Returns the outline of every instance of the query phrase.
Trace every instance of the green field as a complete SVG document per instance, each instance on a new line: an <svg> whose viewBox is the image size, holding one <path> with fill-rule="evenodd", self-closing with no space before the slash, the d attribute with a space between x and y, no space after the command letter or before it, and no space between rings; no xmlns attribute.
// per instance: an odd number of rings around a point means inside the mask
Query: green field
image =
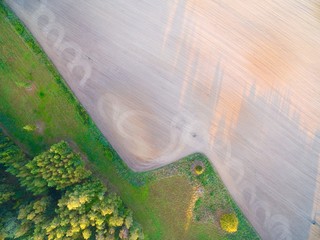
<svg viewBox="0 0 320 240"><path fill-rule="evenodd" d="M147 239L249 239L259 239L252 227L248 223L227 192L219 178L203 155L197 154L188 157L178 162L157 170L145 173L135 173L128 169L97 128L72 94L65 85L64 81L30 34L4 4L2 0L0 0L0 124L16 142L31 156L38 154L60 140L66 140L87 159L86 166L90 169L114 191L118 193L126 204L134 211L135 218L141 223ZM234 234L225 234L220 228L216 218L221 211L226 212L236 212L240 223L238 232ZM195 203L195 208L192 214L189 227L186 219L191 200L197 186L203 189L203 194ZM191 172L191 165L194 160L202 161L205 165L205 171L201 176L196 176ZM38 128L34 131L28 132L22 128L27 125L33 125Z"/></svg>

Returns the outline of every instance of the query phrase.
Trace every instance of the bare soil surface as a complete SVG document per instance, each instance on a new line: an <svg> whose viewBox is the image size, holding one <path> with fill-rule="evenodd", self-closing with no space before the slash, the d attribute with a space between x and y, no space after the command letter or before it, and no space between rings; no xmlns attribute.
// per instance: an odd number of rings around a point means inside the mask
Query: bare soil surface
<svg viewBox="0 0 320 240"><path fill-rule="evenodd" d="M40 43L106 137L131 168L137 171L143 171L163 166L195 151L200 151L207 154L234 198L263 239L319 239L319 226L311 224L319 210L318 169L320 146L320 66L320 23L319 4L313 0L272 0L268 1L212 0L124 0L112 1L90 0L30 1L6 0L12 8L25 23Z"/></svg>

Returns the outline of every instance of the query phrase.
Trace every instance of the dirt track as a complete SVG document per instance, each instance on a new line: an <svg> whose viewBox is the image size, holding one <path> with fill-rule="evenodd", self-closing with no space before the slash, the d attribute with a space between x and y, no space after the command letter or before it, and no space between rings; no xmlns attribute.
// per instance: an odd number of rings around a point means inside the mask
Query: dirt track
<svg viewBox="0 0 320 240"><path fill-rule="evenodd" d="M144 0L92 1L77 0L43 1L33 0L27 1L7 1L34 34L107 138L132 169L142 171L165 165L195 151L205 152L219 172L229 190L246 215L264 239L317 239L320 228L311 224L319 205L318 190L318 167L320 147L320 80L320 6L317 1L279 0L268 1L212 0Z"/></svg>

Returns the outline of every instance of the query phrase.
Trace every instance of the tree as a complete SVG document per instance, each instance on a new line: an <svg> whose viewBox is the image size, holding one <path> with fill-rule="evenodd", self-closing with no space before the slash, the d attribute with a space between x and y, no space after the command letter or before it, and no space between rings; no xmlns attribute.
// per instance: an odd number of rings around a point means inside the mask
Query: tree
<svg viewBox="0 0 320 240"><path fill-rule="evenodd" d="M205 168L204 163L200 161L196 161L192 164L191 169L195 175L199 176L200 175L204 172Z"/></svg>
<svg viewBox="0 0 320 240"><path fill-rule="evenodd" d="M129 240L134 240L143 239L143 235L140 229L139 228L135 228L134 230L130 232Z"/></svg>
<svg viewBox="0 0 320 240"><path fill-rule="evenodd" d="M196 175L201 175L203 173L204 169L201 165L197 165L195 168L195 171Z"/></svg>
<svg viewBox="0 0 320 240"><path fill-rule="evenodd" d="M59 143L54 145L47 151L37 156L31 161L26 165L27 168L36 179L41 179L46 182L47 187L53 187L59 190L63 189L74 184L79 183L83 180L89 177L92 174L84 168L83 163L79 155L74 153L65 141Z"/></svg>
<svg viewBox="0 0 320 240"><path fill-rule="evenodd" d="M230 214L224 214L220 219L220 225L223 230L229 233L232 233L237 232L239 222L237 217L236 214L232 213Z"/></svg>
<svg viewBox="0 0 320 240"><path fill-rule="evenodd" d="M17 175L27 162L25 156L21 150L6 136L4 134L0 128L0 164L2 164L6 167L6 171L14 175Z"/></svg>
<svg viewBox="0 0 320 240"><path fill-rule="evenodd" d="M19 225L12 220L15 219L14 214L15 212L13 208L11 208L15 205L13 203L15 199L15 187L10 186L12 185L7 184L4 178L1 178L0 181L0 239L13 238L16 230L18 226ZM1 176L3 174L1 170L0 171Z"/></svg>
<svg viewBox="0 0 320 240"><path fill-rule="evenodd" d="M5 170L18 178L22 186L25 186L29 190L37 194L42 193L47 191L47 184L41 176L36 176L32 175L30 171L26 166L29 161L19 147L12 142L0 129L0 163L7 169Z"/></svg>
<svg viewBox="0 0 320 240"><path fill-rule="evenodd" d="M90 229L105 229L105 223L107 218L101 214L100 207L100 202L102 207L105 204L101 203L104 199L105 189L99 181L88 181L84 183L76 185L72 190L67 191L63 197L59 200L57 209L56 210L57 215L47 229L47 234L49 239L58 239L66 237L71 237L74 239L79 239L83 238L86 239L90 237L92 233Z"/></svg>
<svg viewBox="0 0 320 240"><path fill-rule="evenodd" d="M59 208L56 211L57 215L47 229L47 233L50 239L58 239L66 237L70 237L74 239L89 238L94 235L96 239L113 239L122 234L120 233L123 228L129 228L133 225L132 212L125 208L120 198L114 194L106 195L106 190L100 181L87 181L82 184L76 185L72 190L68 190L58 203Z"/></svg>
<svg viewBox="0 0 320 240"><path fill-rule="evenodd" d="M44 239L46 235L45 231L45 227L49 222L52 216L53 208L53 202L52 198L48 196L45 196L38 199L33 200L24 204L20 205L17 218L20 222L20 226L16 235L16 237L27 236L33 236L33 239Z"/></svg>
<svg viewBox="0 0 320 240"><path fill-rule="evenodd" d="M2 183L0 183L0 205L5 203L9 201L15 196L15 192L14 192L12 187L8 184Z"/></svg>
<svg viewBox="0 0 320 240"><path fill-rule="evenodd" d="M4 168L8 173L1 172L0 185L0 239L33 239L37 240L48 239L105 239L143 239L143 234L140 228L133 219L131 211L125 207L121 199L116 194L108 194L102 183L92 177L90 172L85 170L80 156L74 153L64 141L52 146L49 150L29 160L17 146L0 131L0 172ZM14 183L15 187L7 183Z"/></svg>

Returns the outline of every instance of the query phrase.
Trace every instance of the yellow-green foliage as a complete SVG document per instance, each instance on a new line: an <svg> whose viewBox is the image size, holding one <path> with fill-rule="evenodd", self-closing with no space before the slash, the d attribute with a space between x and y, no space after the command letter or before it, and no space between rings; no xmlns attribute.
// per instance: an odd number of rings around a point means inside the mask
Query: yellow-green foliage
<svg viewBox="0 0 320 240"><path fill-rule="evenodd" d="M84 239L89 239L91 235L91 231L89 229L85 229L82 233Z"/></svg>
<svg viewBox="0 0 320 240"><path fill-rule="evenodd" d="M239 222L237 217L236 214L232 213L230 214L224 214L220 219L220 225L223 230L229 233L232 233L237 232L238 228L238 226Z"/></svg>
<svg viewBox="0 0 320 240"><path fill-rule="evenodd" d="M54 187L58 190L63 189L67 187L80 182L84 179L88 178L92 174L84 168L83 163L79 155L74 153L71 149L66 142L63 141L57 144L52 145L49 151L44 152L36 157L26 165L31 174L35 177L40 178L46 181L48 187ZM77 201L86 201L86 199L81 198Z"/></svg>
<svg viewBox="0 0 320 240"><path fill-rule="evenodd" d="M198 165L195 167L195 171L196 175L201 175L204 171L204 167L200 165Z"/></svg>
<svg viewBox="0 0 320 240"><path fill-rule="evenodd" d="M0 193L2 193L0 200L0 216L5 215L6 219L4 220L0 218L0 236L5 236L9 239L15 238L40 240L45 239L51 240L66 239L116 239L127 236L130 239L143 239L143 234L140 228L133 220L131 211L127 209L120 198L114 194L108 194L105 187L101 182L90 177L90 173L86 171L79 155L75 154L69 146L64 142L52 145L49 151L44 152L25 164L26 160L16 145L0 131L0 163L4 163L4 167L9 167L15 163L15 156L22 156L21 164L16 166L12 172L18 176L21 184L31 190L34 196L30 193L26 196L22 192L15 194L14 189L0 179ZM14 221L13 230L7 229L6 225L9 220ZM10 200L23 195L22 199L18 199L18 204L11 203ZM48 186L55 189L54 195L49 191L43 191ZM40 181L44 182L44 186L38 184ZM56 195L60 195L60 199L56 199ZM9 208L4 207L6 203ZM17 217L15 214L18 209ZM61 188L63 190L58 193Z"/></svg>
<svg viewBox="0 0 320 240"><path fill-rule="evenodd" d="M10 188L10 185L6 184L1 184L0 182L0 204L4 203L8 201L15 195L14 190L13 192ZM1 240L1 237L0 239Z"/></svg>
<svg viewBox="0 0 320 240"><path fill-rule="evenodd" d="M86 181L85 183L76 185L72 190L68 190L58 202L58 209L56 209L57 216L53 220L46 228L46 233L49 239L89 239L91 235L95 237L95 239L118 239L121 230L125 229L130 234L139 237L133 239L143 239L143 234L140 228L132 227L132 212L125 208L120 198L113 194L106 194L105 189L101 182L97 181Z"/></svg>
<svg viewBox="0 0 320 240"><path fill-rule="evenodd" d="M32 132L36 130L36 126L34 125L32 125L28 124L30 125L25 125L23 128L25 131Z"/></svg>

